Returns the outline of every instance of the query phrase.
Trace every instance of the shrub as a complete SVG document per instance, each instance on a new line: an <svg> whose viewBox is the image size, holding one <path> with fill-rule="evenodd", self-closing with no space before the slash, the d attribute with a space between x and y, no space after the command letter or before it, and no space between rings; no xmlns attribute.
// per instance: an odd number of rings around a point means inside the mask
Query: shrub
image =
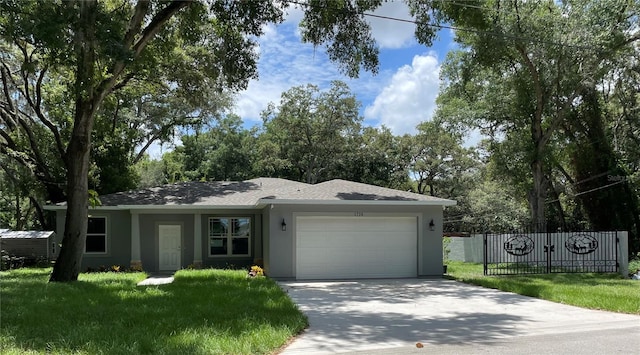
<svg viewBox="0 0 640 355"><path fill-rule="evenodd" d="M634 256L633 256L630 258L628 266L629 274L633 274L637 272L636 271L640 269L640 252L639 252Z"/></svg>
<svg viewBox="0 0 640 355"><path fill-rule="evenodd" d="M27 263L27 258L13 255L9 254L6 250L0 250L0 270L5 270L18 269L27 266L28 262Z"/></svg>
<svg viewBox="0 0 640 355"><path fill-rule="evenodd" d="M114 273L123 272L142 272L143 270L141 265L135 265L128 268L124 267L120 265L113 265L109 267L107 267L103 265L102 265L97 268L89 267L88 266L85 272L87 273L106 272L116 272Z"/></svg>
<svg viewBox="0 0 640 355"><path fill-rule="evenodd" d="M451 251L449 246L451 242L451 238L449 237L443 237L443 244L442 242L443 250L443 264L446 265L449 263L449 255Z"/></svg>
<svg viewBox="0 0 640 355"><path fill-rule="evenodd" d="M128 270L130 272L142 272L143 270L142 265L140 264L137 264L130 266Z"/></svg>

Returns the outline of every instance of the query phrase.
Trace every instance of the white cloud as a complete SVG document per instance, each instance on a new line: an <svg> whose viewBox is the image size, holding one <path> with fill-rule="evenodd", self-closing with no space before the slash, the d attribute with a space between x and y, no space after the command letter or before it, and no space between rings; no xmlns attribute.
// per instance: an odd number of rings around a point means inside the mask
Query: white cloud
<svg viewBox="0 0 640 355"><path fill-rule="evenodd" d="M284 21L290 23L295 24L293 25L297 26L304 16L304 12L301 6L296 5L294 4L290 4L285 10L285 16Z"/></svg>
<svg viewBox="0 0 640 355"><path fill-rule="evenodd" d="M365 119L369 121L375 121L388 127L396 134L414 133L416 125L431 118L435 108L435 100L438 94L440 82L439 77L440 66L437 57L433 54L414 56L411 65L406 65L398 69L389 82L374 100L373 104L365 108Z"/></svg>
<svg viewBox="0 0 640 355"><path fill-rule="evenodd" d="M290 89L291 87L310 83L322 87L327 87L332 80L337 80L343 78L336 66L329 62L322 48L315 48L311 45L302 43L295 35L295 26L288 23L277 26L270 25L265 28L265 34L259 39L260 47L260 57L258 65L259 79L250 81L247 89L237 95L234 112L238 114L247 124L252 125L260 122L260 112L266 108L269 102L279 103L281 93Z"/></svg>
<svg viewBox="0 0 640 355"><path fill-rule="evenodd" d="M415 28L415 24L406 22L392 20L387 18L407 20L413 20L409 13L409 10L405 2L395 1L386 2L374 12L374 15L384 16L389 18L366 17L372 28L372 34L381 49L388 48L392 49L405 47L410 45L415 44L414 36Z"/></svg>
<svg viewBox="0 0 640 355"><path fill-rule="evenodd" d="M322 89L327 89L333 80L341 80L347 83L360 100L368 102L376 96L384 82L391 76L391 72L387 70L381 70L379 74L375 76L363 71L359 79L350 79L340 73L337 64L329 61L323 47L314 48L313 45L301 43L299 38L295 34L297 24L285 23L278 26L268 25L264 30L264 35L260 37L260 57L258 67L259 79L250 81L247 89L236 96L236 104L233 111L241 117L250 126L261 123L260 112L266 108L269 102L279 103L281 94L295 86L310 84L316 85Z"/></svg>
<svg viewBox="0 0 640 355"><path fill-rule="evenodd" d="M258 67L259 79L250 81L247 90L238 94L234 111L250 126L261 123L260 112L266 108L269 102L279 103L281 93L299 85L314 84L325 90L332 80L344 80L367 109L363 112L367 124L375 125L384 124L400 133L413 131L418 122L431 117L439 82L438 77L439 65L434 55L415 56L412 64L400 68L382 68L376 76L362 71L359 79L350 79L341 74L336 63L332 63L328 59L323 46L315 48L311 44L301 43L298 25L303 14L302 10L289 7L289 13L282 24L265 26L264 35L259 38L260 48L260 58ZM382 19L367 17L371 24L373 33L382 51L410 47L416 44L414 37L414 24ZM396 18L411 19L407 6L403 2L391 1L383 4L374 14ZM393 62L404 64L408 62L397 58Z"/></svg>

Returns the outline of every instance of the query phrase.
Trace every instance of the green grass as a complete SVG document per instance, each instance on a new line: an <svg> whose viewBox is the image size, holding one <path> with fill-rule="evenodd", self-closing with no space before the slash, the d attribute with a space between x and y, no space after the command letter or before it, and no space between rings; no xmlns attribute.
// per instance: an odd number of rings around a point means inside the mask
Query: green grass
<svg viewBox="0 0 640 355"><path fill-rule="evenodd" d="M157 286L137 287L137 283L145 278L145 273L103 273L81 274L77 283L47 283L50 269L20 269L0 273L0 354L246 354L273 353L289 339L307 326L306 318L274 281L266 278L247 279L245 271L215 270L184 270L177 273L172 284Z"/></svg>
<svg viewBox="0 0 640 355"><path fill-rule="evenodd" d="M448 266L448 274L456 280L489 288L497 289L552 301L586 308L633 314L640 314L640 282L623 278L616 274L553 274L506 276L483 276L483 264L478 264L458 262L450 262Z"/></svg>

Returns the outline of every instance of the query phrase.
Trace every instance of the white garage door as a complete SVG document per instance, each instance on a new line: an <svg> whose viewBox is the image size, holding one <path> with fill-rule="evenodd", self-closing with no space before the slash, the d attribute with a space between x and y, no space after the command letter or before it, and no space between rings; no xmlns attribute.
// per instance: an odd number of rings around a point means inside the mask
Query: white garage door
<svg viewBox="0 0 640 355"><path fill-rule="evenodd" d="M337 279L360 278L412 277L417 277L417 217L324 217L299 216L296 220L296 267L297 279Z"/></svg>

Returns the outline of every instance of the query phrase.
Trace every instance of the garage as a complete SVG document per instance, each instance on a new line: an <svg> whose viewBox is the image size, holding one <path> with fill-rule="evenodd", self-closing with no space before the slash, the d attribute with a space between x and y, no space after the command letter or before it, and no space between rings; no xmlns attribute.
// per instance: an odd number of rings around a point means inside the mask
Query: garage
<svg viewBox="0 0 640 355"><path fill-rule="evenodd" d="M413 216L297 216L296 221L296 279L339 279L417 277L417 217Z"/></svg>

